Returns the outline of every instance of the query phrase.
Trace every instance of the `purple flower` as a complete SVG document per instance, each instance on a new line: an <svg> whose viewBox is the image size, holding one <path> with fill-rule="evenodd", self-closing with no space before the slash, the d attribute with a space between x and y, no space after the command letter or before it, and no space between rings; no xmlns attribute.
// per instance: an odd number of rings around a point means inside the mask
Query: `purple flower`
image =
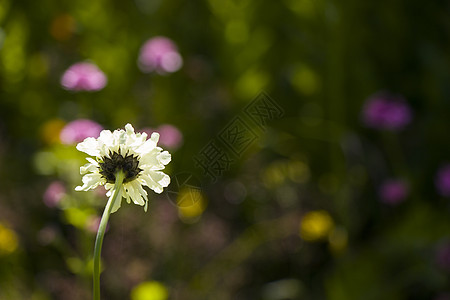
<svg viewBox="0 0 450 300"><path fill-rule="evenodd" d="M138 61L139 68L145 73L149 73L154 71L160 74L172 73L180 69L183 63L182 59L180 55L174 42L171 40L165 37L158 36L148 40L145 44L141 47L139 56Z"/></svg>
<svg viewBox="0 0 450 300"><path fill-rule="evenodd" d="M105 74L95 65L91 63L85 62L80 62L82 63L77 63L71 66L66 70L61 79L61 85L66 89L76 91L96 91L100 90L104 88L107 82L107 78Z"/></svg>
<svg viewBox="0 0 450 300"><path fill-rule="evenodd" d="M66 189L63 183L59 181L53 181L47 188L43 196L44 203L49 207L55 207L61 200L66 193Z"/></svg>
<svg viewBox="0 0 450 300"><path fill-rule="evenodd" d="M103 129L103 127L97 123L93 121L86 119L79 119L69 123L64 127L60 133L60 139L63 144L72 144L81 142L88 137L92 137L97 138Z"/></svg>
<svg viewBox="0 0 450 300"><path fill-rule="evenodd" d="M447 242L447 243L440 245L439 246L436 252L436 257L435 255L436 262L439 266L440 267L443 269L450 271L450 243Z"/></svg>
<svg viewBox="0 0 450 300"><path fill-rule="evenodd" d="M435 185L440 195L444 196L445 197L450 197L450 164L447 164L440 168L437 173L435 180Z"/></svg>
<svg viewBox="0 0 450 300"><path fill-rule="evenodd" d="M155 129L149 128L145 128L141 130L146 133L150 136L152 132L157 132L160 134L159 143L164 146L171 149L176 149L182 144L183 140L183 136L182 134L177 127L174 126L169 124L164 124Z"/></svg>
<svg viewBox="0 0 450 300"><path fill-rule="evenodd" d="M390 179L383 182L379 189L379 195L381 199L384 203L395 205L400 203L405 200L409 193L409 189L408 185L405 181L397 179Z"/></svg>
<svg viewBox="0 0 450 300"><path fill-rule="evenodd" d="M374 95L367 100L363 108L363 122L369 127L387 130L397 131L402 129L412 121L412 110L402 96L396 96L384 93L380 93Z"/></svg>

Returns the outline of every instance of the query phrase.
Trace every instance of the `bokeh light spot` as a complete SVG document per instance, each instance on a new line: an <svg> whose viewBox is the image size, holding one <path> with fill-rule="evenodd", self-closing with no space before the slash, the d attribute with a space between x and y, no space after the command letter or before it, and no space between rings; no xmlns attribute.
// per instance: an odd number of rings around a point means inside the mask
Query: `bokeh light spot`
<svg viewBox="0 0 450 300"><path fill-rule="evenodd" d="M199 189L186 186L181 188L177 198L177 205L179 213L180 218L184 221L193 221L200 216L206 208L207 202L205 197L200 189Z"/></svg>
<svg viewBox="0 0 450 300"><path fill-rule="evenodd" d="M76 27L76 23L74 18L71 15L67 14L61 14L57 16L53 19L53 20L50 27L50 33L52 37L59 41L65 41L71 38L71 37L75 31Z"/></svg>
<svg viewBox="0 0 450 300"><path fill-rule="evenodd" d="M133 288L131 292L131 300L164 300L168 299L169 293L167 288L162 283L155 281L150 281L148 282L144 282Z"/></svg>
<svg viewBox="0 0 450 300"><path fill-rule="evenodd" d="M63 120L59 119L51 119L44 123L41 127L40 131L41 137L44 142L48 144L52 144L59 143L60 141L60 133L64 126L65 126L65 122Z"/></svg>
<svg viewBox="0 0 450 300"><path fill-rule="evenodd" d="M318 76L314 70L309 67L305 65L301 65L296 67L292 76L291 81L293 85L297 90L299 92L304 95L310 96L317 92L320 87L320 81Z"/></svg>
<svg viewBox="0 0 450 300"><path fill-rule="evenodd" d="M9 254L13 252L17 249L18 245L18 238L15 232L4 225L0 223L0 254Z"/></svg>
<svg viewBox="0 0 450 300"><path fill-rule="evenodd" d="M300 235L304 240L309 241L317 241L326 238L334 226L334 222L329 213L323 210L316 211L312 211L305 214L302 219L300 223Z"/></svg>
<svg viewBox="0 0 450 300"><path fill-rule="evenodd" d="M232 20L226 25L225 34L227 40L232 44L245 43L248 39L249 32L248 27L242 20Z"/></svg>

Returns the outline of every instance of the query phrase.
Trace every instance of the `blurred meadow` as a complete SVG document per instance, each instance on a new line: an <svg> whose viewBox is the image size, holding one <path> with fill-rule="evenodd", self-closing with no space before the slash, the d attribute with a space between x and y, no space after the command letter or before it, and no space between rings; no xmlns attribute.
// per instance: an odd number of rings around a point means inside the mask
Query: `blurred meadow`
<svg viewBox="0 0 450 300"><path fill-rule="evenodd" d="M149 210L123 202L121 209L111 215L102 250L102 298L111 300L222 299L294 300L299 299L450 299L450 144L448 137L450 126L450 5L449 1L385 0L376 1L296 0L270 1L242 0L165 1L157 0L96 0L62 1L0 0L0 300L92 299L92 253L99 220L107 199L102 188L89 192L76 192L73 188L82 184L79 167L86 163L86 156L74 147L86 137L97 137L101 129L115 130L131 123L138 132L160 132L160 146L172 154L172 160L165 170L172 182L161 195L149 190Z"/></svg>

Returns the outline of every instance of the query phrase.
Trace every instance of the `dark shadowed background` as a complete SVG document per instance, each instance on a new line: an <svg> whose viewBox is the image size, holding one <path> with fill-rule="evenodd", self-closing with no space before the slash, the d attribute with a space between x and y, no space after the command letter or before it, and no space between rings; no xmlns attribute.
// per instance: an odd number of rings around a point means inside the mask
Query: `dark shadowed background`
<svg viewBox="0 0 450 300"><path fill-rule="evenodd" d="M334 0L234 1L89 0L65 1L0 0L0 300L91 299L92 256L96 227L106 201L105 191L75 192L74 187L81 184L80 166L85 163L85 155L75 149L77 142L104 129L115 130L130 122L138 131L161 132L161 146L172 153L172 161L164 171L171 176L172 184L160 195L151 192L148 213L138 206L122 203L122 208L111 216L103 247L102 295L104 299L160 300L169 299L262 299L266 300L309 299L450 299L450 145L448 136L450 127L450 5L448 1L383 0L379 1ZM73 71L68 81L61 80L70 66L89 63L87 70ZM157 36L164 41L154 51L144 47Z"/></svg>

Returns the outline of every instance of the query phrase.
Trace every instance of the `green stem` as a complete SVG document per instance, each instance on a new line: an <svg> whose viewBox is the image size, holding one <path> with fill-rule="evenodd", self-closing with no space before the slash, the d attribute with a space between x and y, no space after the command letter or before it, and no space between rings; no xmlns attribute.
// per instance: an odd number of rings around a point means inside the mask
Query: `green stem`
<svg viewBox="0 0 450 300"><path fill-rule="evenodd" d="M94 258L93 281L93 300L100 300L100 266L101 252L103 240L106 228L111 210L114 204L118 197L120 189L124 179L124 175L122 171L119 171L116 175L116 179L114 189L114 194L109 199L107 203L101 219L96 238L94 250Z"/></svg>

